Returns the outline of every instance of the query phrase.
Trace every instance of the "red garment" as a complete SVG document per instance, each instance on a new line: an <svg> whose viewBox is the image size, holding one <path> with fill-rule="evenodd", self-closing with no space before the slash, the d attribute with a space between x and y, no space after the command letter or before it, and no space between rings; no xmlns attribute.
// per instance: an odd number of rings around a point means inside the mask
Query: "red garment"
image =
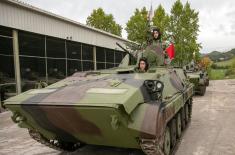
<svg viewBox="0 0 235 155"><path fill-rule="evenodd" d="M166 51L168 55L168 56L171 60L174 59L175 55L175 52L174 45L172 42L166 49Z"/></svg>

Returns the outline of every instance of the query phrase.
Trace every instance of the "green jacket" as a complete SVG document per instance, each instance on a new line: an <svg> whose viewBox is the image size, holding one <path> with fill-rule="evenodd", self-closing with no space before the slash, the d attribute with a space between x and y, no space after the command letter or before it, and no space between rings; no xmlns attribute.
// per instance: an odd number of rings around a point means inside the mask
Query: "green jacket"
<svg viewBox="0 0 235 155"><path fill-rule="evenodd" d="M143 57L146 57L150 66L157 66L164 65L164 55L162 45L158 40L153 40L153 42L147 47L143 53Z"/></svg>

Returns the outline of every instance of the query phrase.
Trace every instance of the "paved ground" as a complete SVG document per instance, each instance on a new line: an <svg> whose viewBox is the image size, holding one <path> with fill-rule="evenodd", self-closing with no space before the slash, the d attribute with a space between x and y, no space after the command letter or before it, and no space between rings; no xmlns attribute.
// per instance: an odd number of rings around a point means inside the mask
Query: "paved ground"
<svg viewBox="0 0 235 155"><path fill-rule="evenodd" d="M203 97L194 97L194 103L192 120L190 125L183 136L182 140L176 152L176 155L235 155L235 80L223 80L219 81L211 81L210 85L207 89L206 95ZM60 152L53 150L42 145L36 142L29 137L27 131L19 128L11 121L9 112L5 112L0 114L0 155L4 154L5 155L22 155L38 155L42 154L57 155L64 155L69 153ZM135 150L127 150L112 148L104 148L100 147L88 146L79 151L69 154L88 155L141 155L142 153Z"/></svg>
<svg viewBox="0 0 235 155"><path fill-rule="evenodd" d="M194 104L193 111L192 120L191 124L185 133L182 141L177 151L176 155L235 155L235 80L222 80L218 81L212 81L210 85L207 89L206 95L203 97L198 97L194 98Z"/></svg>

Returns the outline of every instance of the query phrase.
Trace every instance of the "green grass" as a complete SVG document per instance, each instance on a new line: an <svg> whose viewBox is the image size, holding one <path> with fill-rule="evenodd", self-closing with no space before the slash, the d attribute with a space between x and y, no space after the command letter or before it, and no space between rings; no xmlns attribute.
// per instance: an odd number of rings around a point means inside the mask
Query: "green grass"
<svg viewBox="0 0 235 155"><path fill-rule="evenodd" d="M214 63L217 65L220 66L231 66L233 61L235 61L235 57L229 60L218 62Z"/></svg>
<svg viewBox="0 0 235 155"><path fill-rule="evenodd" d="M233 74L234 75L230 75L224 78L228 79L235 79L235 75Z"/></svg>
<svg viewBox="0 0 235 155"><path fill-rule="evenodd" d="M235 57L232 58L232 59L225 61L223 61L215 63L218 67L226 67L223 69L212 69L209 71L209 75L210 79L214 80L225 79L234 79L235 77L235 70L234 72L235 68L234 67L232 69L232 66L234 66L235 60Z"/></svg>
<svg viewBox="0 0 235 155"><path fill-rule="evenodd" d="M225 75L226 69L211 69L209 74L209 78L212 80L218 80L226 78L225 77Z"/></svg>

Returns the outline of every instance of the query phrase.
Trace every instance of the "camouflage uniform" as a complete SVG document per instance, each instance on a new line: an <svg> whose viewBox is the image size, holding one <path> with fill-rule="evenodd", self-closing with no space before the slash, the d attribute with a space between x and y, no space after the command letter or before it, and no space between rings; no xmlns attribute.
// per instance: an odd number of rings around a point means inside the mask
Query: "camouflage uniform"
<svg viewBox="0 0 235 155"><path fill-rule="evenodd" d="M164 55L163 51L162 44L159 40L153 40L142 53L138 56L138 60L142 57L148 58L147 59L147 60L150 66L163 66L164 64Z"/></svg>

